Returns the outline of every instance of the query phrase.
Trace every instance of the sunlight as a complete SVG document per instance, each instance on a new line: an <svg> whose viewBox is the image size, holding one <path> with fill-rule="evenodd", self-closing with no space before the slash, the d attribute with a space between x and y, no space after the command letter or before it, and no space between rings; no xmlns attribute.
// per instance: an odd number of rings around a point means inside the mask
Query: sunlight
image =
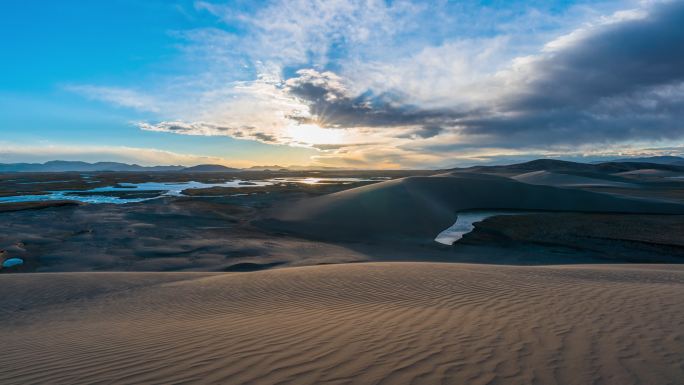
<svg viewBox="0 0 684 385"><path fill-rule="evenodd" d="M345 135L344 131L339 129L330 129L322 128L316 125L308 124L302 124L300 125L293 125L287 128L287 135L291 137L295 141L310 145L321 144L338 144L343 143Z"/></svg>

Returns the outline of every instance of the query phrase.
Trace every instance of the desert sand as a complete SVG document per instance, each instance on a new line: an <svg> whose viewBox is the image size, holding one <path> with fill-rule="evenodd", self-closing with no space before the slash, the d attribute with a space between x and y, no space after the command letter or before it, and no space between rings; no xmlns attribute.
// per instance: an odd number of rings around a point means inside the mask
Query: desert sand
<svg viewBox="0 0 684 385"><path fill-rule="evenodd" d="M280 269L248 273L72 273L1 275L0 322L3 326L0 384L186 383L253 384L681 384L684 373L684 265L587 265L552 267L536 267L427 263L366 263Z"/></svg>

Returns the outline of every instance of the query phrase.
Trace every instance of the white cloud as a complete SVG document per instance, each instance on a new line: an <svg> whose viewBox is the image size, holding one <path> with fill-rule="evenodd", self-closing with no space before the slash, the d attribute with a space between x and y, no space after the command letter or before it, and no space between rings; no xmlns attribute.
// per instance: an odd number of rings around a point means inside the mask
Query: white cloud
<svg viewBox="0 0 684 385"><path fill-rule="evenodd" d="M64 87L69 91L83 95L91 99L102 101L114 104L122 107L126 107L142 111L157 112L161 110L160 102L153 96L128 88L100 86L88 85L69 85Z"/></svg>
<svg viewBox="0 0 684 385"><path fill-rule="evenodd" d="M249 29L249 34L243 40L240 48L248 53L251 57L281 65L303 64L308 63L317 66L324 66L331 60L330 56L332 45L336 43L348 44L357 49L371 45L377 45L382 41L391 41L393 35L406 26L418 12L423 7L407 1L399 1L388 3L382 0L282 0L272 2L250 14L237 12L231 7L205 2L198 2L197 7L212 13L228 24L241 24Z"/></svg>

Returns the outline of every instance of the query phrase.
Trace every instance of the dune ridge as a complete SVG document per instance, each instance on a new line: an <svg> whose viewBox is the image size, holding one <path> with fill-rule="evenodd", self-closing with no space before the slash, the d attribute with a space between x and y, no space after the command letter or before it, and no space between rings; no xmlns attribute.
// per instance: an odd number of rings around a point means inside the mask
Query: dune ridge
<svg viewBox="0 0 684 385"><path fill-rule="evenodd" d="M517 175L512 177L514 180L528 184L556 186L562 187L585 186L601 186L624 187L638 187L638 186L630 183L593 177L552 172L541 170L543 171L533 171Z"/></svg>
<svg viewBox="0 0 684 385"><path fill-rule="evenodd" d="M292 268L248 273L61 273L0 276L3 295L0 300L0 322L4 327L1 384L180 383L249 384L617 384L678 384L684 376L684 267L672 265L604 265L548 267L494 266L427 263L373 263Z"/></svg>

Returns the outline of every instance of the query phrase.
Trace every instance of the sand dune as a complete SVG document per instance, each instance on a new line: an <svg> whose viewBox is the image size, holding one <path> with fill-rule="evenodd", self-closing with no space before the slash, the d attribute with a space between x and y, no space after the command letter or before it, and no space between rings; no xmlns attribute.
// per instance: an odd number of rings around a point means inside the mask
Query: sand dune
<svg viewBox="0 0 684 385"><path fill-rule="evenodd" d="M504 177L464 173L454 173L428 177L411 177L384 182L305 200L272 214L273 220L264 222L264 225L281 231L303 234L320 239L336 239L403 238L432 239L441 231L453 224L459 211L478 209L575 211L592 212L659 213L684 213L684 205L651 202L618 198L604 194L522 183Z"/></svg>
<svg viewBox="0 0 684 385"><path fill-rule="evenodd" d="M630 178L650 178L654 179L667 178L675 177L684 175L684 172L675 172L666 170L648 169L640 169L613 174L616 176Z"/></svg>
<svg viewBox="0 0 684 385"><path fill-rule="evenodd" d="M520 182L537 185L543 185L563 187L588 186L601 186L624 187L637 187L634 184L610 180L569 174L557 173L546 171L534 171L517 175L511 178Z"/></svg>
<svg viewBox="0 0 684 385"><path fill-rule="evenodd" d="M3 328L0 384L82 384L105 383L130 384L210 383L221 384L534 384L679 384L684 376L684 267L669 265L526 267L416 263L378 263L281 269L251 273L71 273L11 275L0 276L0 323Z"/></svg>

